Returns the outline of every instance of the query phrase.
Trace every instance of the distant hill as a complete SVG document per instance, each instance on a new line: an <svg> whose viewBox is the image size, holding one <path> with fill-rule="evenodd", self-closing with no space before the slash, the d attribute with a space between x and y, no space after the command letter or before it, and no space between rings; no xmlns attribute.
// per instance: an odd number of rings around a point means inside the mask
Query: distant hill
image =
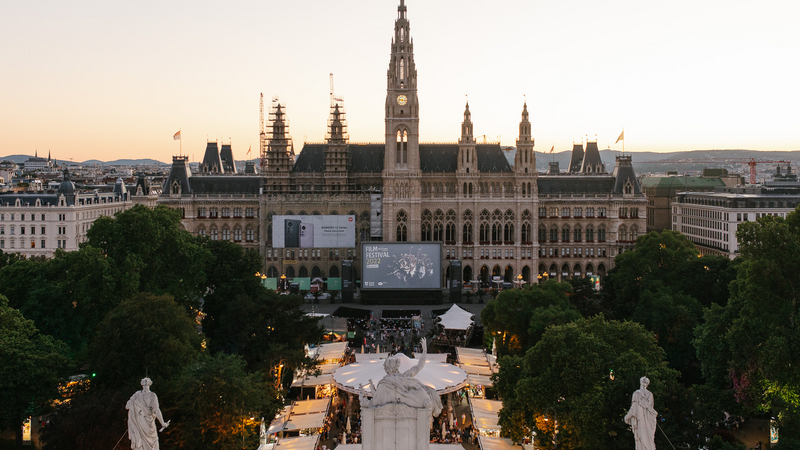
<svg viewBox="0 0 800 450"><path fill-rule="evenodd" d="M0 157L0 161L11 161L15 163L19 164L24 162L33 156L34 155L10 155L8 156Z"/></svg>
<svg viewBox="0 0 800 450"><path fill-rule="evenodd" d="M126 166L147 165L166 165L167 163L151 159L118 159L120 160L108 161L105 162L97 160L90 160L84 161L79 164L88 165L98 164L101 165Z"/></svg>
<svg viewBox="0 0 800 450"><path fill-rule="evenodd" d="M69 165L77 164L88 165L100 164L99 165L129 166L142 165L162 165L167 163L151 159L122 159L111 161L102 161L94 159L81 162L75 162L62 159L55 159L60 163L66 163ZM0 161L8 160L18 164L23 163L34 155L22 155L18 154L16 155L11 155L0 157Z"/></svg>

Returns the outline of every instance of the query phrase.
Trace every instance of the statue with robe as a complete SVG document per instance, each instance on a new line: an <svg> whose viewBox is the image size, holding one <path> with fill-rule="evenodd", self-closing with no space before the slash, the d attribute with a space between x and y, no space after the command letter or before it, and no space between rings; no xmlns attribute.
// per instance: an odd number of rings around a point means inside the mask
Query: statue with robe
<svg viewBox="0 0 800 450"><path fill-rule="evenodd" d="M151 392L150 389L152 382L148 377L141 380L142 390L138 391L132 395L126 405L126 409L128 409L128 434L131 441L131 448L134 450L159 450L158 436L154 419L158 419L162 426L161 432L169 425L169 421L165 422L159 407L158 399L155 393Z"/></svg>
<svg viewBox="0 0 800 450"><path fill-rule="evenodd" d="M362 406L371 407L378 407L391 403L400 403L417 408L432 408L432 416L438 416L442 410L441 400L434 389L424 384L414 377L425 365L427 354L426 340L422 338L421 342L422 354L417 365L402 373L399 372L400 360L394 355L388 357L384 363L386 375L377 385L370 380L374 392L372 398L368 399L362 385L359 395Z"/></svg>
<svg viewBox="0 0 800 450"><path fill-rule="evenodd" d="M640 378L640 388L633 393L632 398L632 403L629 411L625 416L624 421L631 426L635 439L635 450L655 450L654 436L657 424L657 413L654 409L654 405L653 394L647 388L650 381L647 377Z"/></svg>

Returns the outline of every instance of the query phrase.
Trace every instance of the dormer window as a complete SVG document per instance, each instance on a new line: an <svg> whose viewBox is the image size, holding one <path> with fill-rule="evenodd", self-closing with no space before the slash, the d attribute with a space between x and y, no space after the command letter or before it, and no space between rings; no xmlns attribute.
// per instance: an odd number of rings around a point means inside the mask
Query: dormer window
<svg viewBox="0 0 800 450"><path fill-rule="evenodd" d="M176 181L174 181L172 185L172 194L177 195L181 193L180 184Z"/></svg>
<svg viewBox="0 0 800 450"><path fill-rule="evenodd" d="M628 181L625 186L624 190L625 194L631 194L632 192L632 184Z"/></svg>

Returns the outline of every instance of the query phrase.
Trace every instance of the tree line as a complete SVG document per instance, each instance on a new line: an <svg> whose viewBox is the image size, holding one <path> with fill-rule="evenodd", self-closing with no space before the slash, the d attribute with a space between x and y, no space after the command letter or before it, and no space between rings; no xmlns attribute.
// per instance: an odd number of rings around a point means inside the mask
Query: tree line
<svg viewBox="0 0 800 450"><path fill-rule="evenodd" d="M674 231L653 232L639 237L634 250L619 254L600 291L594 291L588 278L559 282L552 280L520 290L506 290L487 304L480 317L486 329L485 344L498 346L500 371L495 377L495 387L504 404L499 416L503 432L517 442L536 434L537 446L552 445L557 417L559 449L634 449L633 435L623 420L641 376L648 376L659 414L656 447L734 449L745 447L713 435L728 416L773 418L780 430L780 442L772 448L800 449L800 320L797 301L800 296L800 207L785 218L772 215L738 225L739 256L733 261L724 256L702 256L688 238Z"/></svg>
<svg viewBox="0 0 800 450"><path fill-rule="evenodd" d="M323 330L301 310L302 299L296 296L279 296L263 288L255 273L262 269L258 251L246 250L233 242L196 237L181 228L179 212L160 206L153 209L138 205L113 217L98 217L77 252L57 250L53 258L21 258L15 254L0 254L0 425L0 429L16 429L18 448L22 446L21 424L29 417L49 413L41 438L45 449L97 449L128 448L126 403L145 376L151 378L165 416L172 422L160 437L163 448L240 448L243 442L257 445L256 428L263 416L269 421L283 405L280 375L290 378L294 368L314 365L305 357L304 344L321 340Z"/></svg>

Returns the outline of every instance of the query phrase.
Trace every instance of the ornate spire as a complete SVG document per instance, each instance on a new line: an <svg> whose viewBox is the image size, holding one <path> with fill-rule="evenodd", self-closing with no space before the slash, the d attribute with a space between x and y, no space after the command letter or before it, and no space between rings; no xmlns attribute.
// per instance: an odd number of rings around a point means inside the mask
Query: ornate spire
<svg viewBox="0 0 800 450"><path fill-rule="evenodd" d="M474 143L473 132L473 125L471 121L471 113L469 108L468 100L465 107L464 116L464 120L462 123L462 134L459 143Z"/></svg>

